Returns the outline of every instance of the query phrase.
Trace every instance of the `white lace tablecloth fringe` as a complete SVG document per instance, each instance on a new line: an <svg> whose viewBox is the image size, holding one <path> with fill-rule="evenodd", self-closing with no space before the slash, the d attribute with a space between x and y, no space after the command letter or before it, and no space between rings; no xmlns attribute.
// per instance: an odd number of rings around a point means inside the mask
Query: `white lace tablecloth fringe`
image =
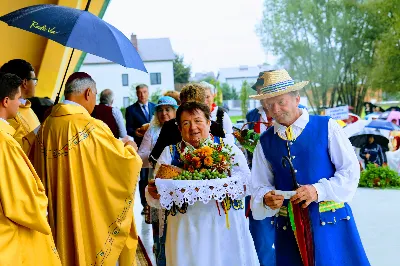
<svg viewBox="0 0 400 266"><path fill-rule="evenodd" d="M215 200L221 203L227 195L233 200L243 198L246 194L244 187L246 184L245 180L237 173L231 177L223 179L203 180L184 180L156 179L155 182L158 192L160 195L160 203L163 209L170 210L174 203L180 207L185 203L192 205L197 201L200 201L206 204L211 200Z"/></svg>

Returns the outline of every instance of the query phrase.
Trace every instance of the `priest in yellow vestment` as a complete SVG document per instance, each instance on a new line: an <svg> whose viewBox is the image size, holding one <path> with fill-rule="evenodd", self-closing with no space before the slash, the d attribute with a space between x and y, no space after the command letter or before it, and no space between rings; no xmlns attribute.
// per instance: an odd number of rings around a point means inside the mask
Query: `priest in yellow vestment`
<svg viewBox="0 0 400 266"><path fill-rule="evenodd" d="M39 120L31 108L31 103L27 98L33 97L35 93L35 88L38 80L37 80L34 69L30 63L22 59L13 59L6 63L0 68L0 72L15 74L22 79L19 111L15 117L8 120L9 124L15 129L14 137L22 147L25 153L29 156L33 144L35 140L35 134L32 132L40 126Z"/></svg>
<svg viewBox="0 0 400 266"><path fill-rule="evenodd" d="M38 266L46 266L61 265L52 237L50 228L46 217L48 201L43 186L32 165L19 144L13 137L15 129L9 125L6 120L15 116L18 111L20 92L20 86L22 81L17 75L0 73L0 186L0 266L20 266L25 265Z"/></svg>
<svg viewBox="0 0 400 266"><path fill-rule="evenodd" d="M54 106L50 115L41 126L37 137L38 141L35 145L35 165L44 183L49 200L49 221L63 266L81 266L92 265L115 266L120 256L120 266L135 265L135 257L137 242L137 236L133 216L133 206L134 194L138 175L142 165L142 161L134 149L134 142L124 143L114 137L112 132L102 121L92 118L90 114L94 109L97 91L95 81L87 74L80 71L71 75L66 83L65 92L65 102Z"/></svg>

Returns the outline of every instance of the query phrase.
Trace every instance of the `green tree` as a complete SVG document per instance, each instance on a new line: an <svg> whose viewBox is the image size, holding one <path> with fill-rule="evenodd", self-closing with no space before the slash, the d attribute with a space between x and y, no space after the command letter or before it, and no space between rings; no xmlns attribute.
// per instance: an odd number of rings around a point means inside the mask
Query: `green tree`
<svg viewBox="0 0 400 266"><path fill-rule="evenodd" d="M156 88L158 89L152 93L151 92L150 98L150 102L155 103L157 103L160 97L162 97L162 92L160 88Z"/></svg>
<svg viewBox="0 0 400 266"><path fill-rule="evenodd" d="M246 80L242 82L240 97L241 103L242 118L245 118L248 111L248 105L249 95L249 91L252 89Z"/></svg>
<svg viewBox="0 0 400 266"><path fill-rule="evenodd" d="M220 83L219 81L209 77L204 80L205 81L211 84L215 87L215 91L216 95L214 99L215 104L219 106L222 106L223 102L223 96L221 88Z"/></svg>
<svg viewBox="0 0 400 266"><path fill-rule="evenodd" d="M363 101L367 91L371 84L376 47L387 27L380 19L381 15L376 11L376 1L365 1L343 0L330 1L326 0L265 0L264 4L265 8L262 22L258 28L258 33L266 50L271 50L281 58L281 64L285 65L293 77L298 80L311 80L310 84L303 91L310 100L311 108L319 111L324 106L333 106L339 103L351 105L355 107L357 113L361 112Z"/></svg>
<svg viewBox="0 0 400 266"><path fill-rule="evenodd" d="M227 83L222 83L221 87L221 91L223 95L224 100L237 100L239 99L239 95L237 94L236 89L228 85L230 84Z"/></svg>
<svg viewBox="0 0 400 266"><path fill-rule="evenodd" d="M381 24L387 25L387 29L383 34L381 41L377 44L376 61L373 71L373 78L372 82L374 87L381 88L390 96L396 98L400 97L400 70L399 66L400 58L400 2L395 0L388 0L384 1L379 1L376 5L375 11L383 15L379 16Z"/></svg>
<svg viewBox="0 0 400 266"><path fill-rule="evenodd" d="M191 66L189 65L185 65L184 62L184 57L181 55L176 54L173 62L174 80L175 83L188 83L191 73Z"/></svg>

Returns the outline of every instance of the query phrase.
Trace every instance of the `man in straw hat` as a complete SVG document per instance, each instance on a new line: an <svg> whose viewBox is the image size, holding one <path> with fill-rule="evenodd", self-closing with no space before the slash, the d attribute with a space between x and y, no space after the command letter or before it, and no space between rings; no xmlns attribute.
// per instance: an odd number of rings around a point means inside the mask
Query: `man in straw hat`
<svg viewBox="0 0 400 266"><path fill-rule="evenodd" d="M307 110L298 107L300 101L299 90L309 83L306 81L295 83L286 70L277 70L264 73L260 78L262 82L258 95L249 96L254 99L264 99L267 107L275 121L274 127L262 134L259 142L254 152L251 182L253 196L251 202L252 213L254 218L259 220L274 216L276 265L310 265L310 256L314 265L334 266L339 265L369 265L350 207L346 202L352 199L357 189L360 173L357 158L348 139L336 121L324 116L313 116L308 114ZM298 208L308 208L309 230L310 234L306 236L298 234L299 224L293 221L293 211ZM311 244L307 243L307 258L303 248L300 255L301 242L305 239L311 239ZM292 163L294 169L286 168L282 162L284 156Z"/></svg>

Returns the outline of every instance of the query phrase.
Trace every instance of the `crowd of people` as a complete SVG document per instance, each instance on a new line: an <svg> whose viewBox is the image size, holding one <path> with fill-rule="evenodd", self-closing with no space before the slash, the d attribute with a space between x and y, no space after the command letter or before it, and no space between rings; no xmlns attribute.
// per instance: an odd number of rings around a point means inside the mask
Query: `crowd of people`
<svg viewBox="0 0 400 266"><path fill-rule="evenodd" d="M224 265L310 265L310 261L315 265L369 265L348 201L352 199L357 188L360 172L358 161L350 142L336 121L324 116L313 116L301 105L299 92L308 82L295 83L285 70L262 71L252 88L258 93L253 98L260 101L260 107L250 110L246 117L250 128L262 135L253 153L244 154L238 147L232 131L232 123L226 111L214 103L215 87L207 82L189 83L180 92L168 91L154 103L149 102L149 90L146 84L136 86L137 101L126 109L125 124L122 112L113 105L113 92L108 89L100 92L100 103L96 105L97 84L88 73L74 72L66 81L63 102L51 107L48 117L41 123L30 107L29 98L34 96L37 79L33 68L26 60L16 59L6 63L0 69L0 162L2 166L0 181L0 229L3 239L0 243L0 265L135 265L138 241L132 204L142 204L146 222L152 224L155 257L158 266ZM246 198L235 200L236 207L229 210L229 227L226 226L226 217L219 215L220 203L210 200L207 204L198 202L172 213L163 210L160 204L160 195L154 179L161 164L182 167L180 151L186 147L197 148L204 139L230 146L235 154L232 172L237 173L246 185ZM300 244L299 235L291 225L290 209L294 206L308 210L310 229L312 233L312 250L306 257ZM373 139L364 150L366 160L382 160L373 154ZM133 202L138 182L141 202ZM282 164L282 158L287 158L293 167L292 171ZM284 192L293 192L290 198Z"/></svg>

